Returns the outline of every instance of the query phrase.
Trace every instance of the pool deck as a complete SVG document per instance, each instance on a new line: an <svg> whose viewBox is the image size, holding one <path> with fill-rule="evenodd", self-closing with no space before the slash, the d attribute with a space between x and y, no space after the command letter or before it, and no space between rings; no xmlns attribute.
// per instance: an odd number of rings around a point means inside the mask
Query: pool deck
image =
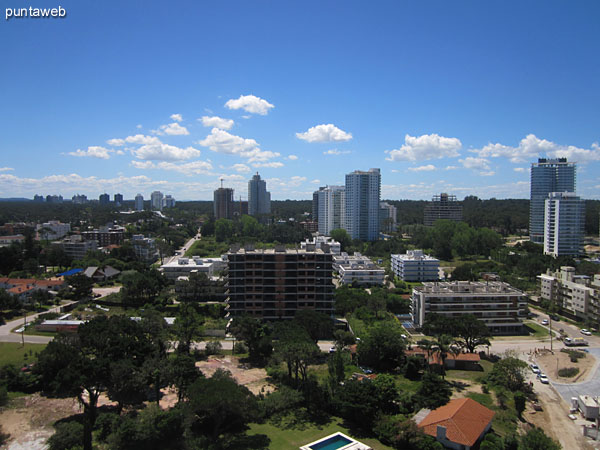
<svg viewBox="0 0 600 450"><path fill-rule="evenodd" d="M372 448L340 432L337 432L330 435L324 437L318 440L305 445L299 448L302 450L314 450L315 445L323 442L333 438L337 436L340 436L350 441L349 443L337 448L337 450L373 450Z"/></svg>

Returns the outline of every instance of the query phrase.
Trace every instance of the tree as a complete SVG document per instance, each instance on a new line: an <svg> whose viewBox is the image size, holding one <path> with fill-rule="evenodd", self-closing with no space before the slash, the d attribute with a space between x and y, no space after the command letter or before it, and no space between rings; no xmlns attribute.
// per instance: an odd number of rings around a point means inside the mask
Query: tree
<svg viewBox="0 0 600 450"><path fill-rule="evenodd" d="M516 391L518 392L514 392L513 396L515 405L515 408L518 414L519 418L521 418L526 406L526 397L524 393L520 391Z"/></svg>
<svg viewBox="0 0 600 450"><path fill-rule="evenodd" d="M233 236L233 222L230 220L221 218L223 219L218 219L215 223L215 238L217 242L222 242Z"/></svg>
<svg viewBox="0 0 600 450"><path fill-rule="evenodd" d="M426 372L423 377L421 384L414 396L413 399L420 407L434 409L447 404L451 396L451 390L447 383L440 377L436 374L432 372Z"/></svg>
<svg viewBox="0 0 600 450"><path fill-rule="evenodd" d="M452 341L452 337L448 335L443 334L443 335L438 336L435 343L438 349L441 362L441 367L442 379L445 375L445 363L447 355L451 348Z"/></svg>
<svg viewBox="0 0 600 450"><path fill-rule="evenodd" d="M341 249L342 251L346 251L348 246L350 246L351 242L351 238L350 237L345 229L340 228L338 229L331 230L330 235L334 240L340 243Z"/></svg>
<svg viewBox="0 0 600 450"><path fill-rule="evenodd" d="M309 364L315 360L320 355L320 351L318 347L304 328L292 322L291 324L285 323L278 323L275 330L275 335L277 339L274 346L274 352L273 357L277 360L285 362L288 370L288 379L297 387L307 379L307 369Z"/></svg>
<svg viewBox="0 0 600 450"><path fill-rule="evenodd" d="M254 396L245 386L238 385L229 372L218 369L211 378L199 378L189 387L188 406L191 413L192 429L210 437L214 443L224 433L241 431L246 423L258 418L258 405Z"/></svg>
<svg viewBox="0 0 600 450"><path fill-rule="evenodd" d="M197 312L194 305L187 303L180 303L179 308L179 312L173 326L173 332L178 342L177 350L181 353L189 353L193 342L201 338L203 329L202 327L203 319Z"/></svg>
<svg viewBox="0 0 600 450"><path fill-rule="evenodd" d="M492 371L488 375L488 379L491 384L502 386L513 392L520 390L525 390L525 372L527 365L525 362L514 356L513 357L510 353L493 365Z"/></svg>
<svg viewBox="0 0 600 450"><path fill-rule="evenodd" d="M250 359L254 361L258 361L266 359L271 355L273 348L270 335L270 330L267 325L263 324L260 320L247 316L242 316L234 318L228 330L234 335L236 339L244 341L248 349Z"/></svg>
<svg viewBox="0 0 600 450"><path fill-rule="evenodd" d="M382 371L392 370L401 365L404 354L405 345L405 341L402 337L402 331L395 323L386 321L378 323L368 329L367 333L358 344L357 350L360 362L367 365Z"/></svg>
<svg viewBox="0 0 600 450"><path fill-rule="evenodd" d="M181 402L187 394L189 388L199 377L203 377L202 372L196 367L194 358L188 354L180 353L176 353L173 357L169 359L168 370L168 378L170 383L177 389L178 397L178 401Z"/></svg>
<svg viewBox="0 0 600 450"><path fill-rule="evenodd" d="M562 448L561 445L546 435L541 428L533 427L521 438L518 449L521 450L559 450Z"/></svg>
<svg viewBox="0 0 600 450"><path fill-rule="evenodd" d="M142 366L146 357L152 353L152 345L145 337L140 325L124 316L114 316L110 318L100 316L80 326L76 335L60 335L52 341L48 345L40 354L34 370L40 376L43 388L46 392L61 396L75 396L83 406L83 442L85 450L92 450L92 431L97 415L97 403L101 392L106 388L111 399L118 401L121 405L128 403L129 397L122 395L129 387L115 384L119 377L135 376L135 371Z"/></svg>
<svg viewBox="0 0 600 450"><path fill-rule="evenodd" d="M471 314L461 315L456 321L456 331L454 335L458 337L458 341L469 353L473 353L478 345L489 345L489 339L491 334L486 324Z"/></svg>
<svg viewBox="0 0 600 450"><path fill-rule="evenodd" d="M81 273L79 274L67 277L69 285L72 287L73 297L74 300L82 300L91 297L93 285L94 283L92 279Z"/></svg>
<svg viewBox="0 0 600 450"><path fill-rule="evenodd" d="M331 331L333 327L332 319L324 314L311 309L305 309L303 310L298 310L295 315L294 320L297 323L306 330L315 343L320 339L324 338L331 335Z"/></svg>

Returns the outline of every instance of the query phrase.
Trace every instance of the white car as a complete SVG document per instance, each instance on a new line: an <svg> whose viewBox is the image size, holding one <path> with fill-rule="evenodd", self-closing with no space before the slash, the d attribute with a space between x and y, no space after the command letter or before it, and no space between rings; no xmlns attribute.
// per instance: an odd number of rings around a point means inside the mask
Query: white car
<svg viewBox="0 0 600 450"><path fill-rule="evenodd" d="M549 380L546 375L542 374L539 377L541 383L545 384L549 384Z"/></svg>
<svg viewBox="0 0 600 450"><path fill-rule="evenodd" d="M535 374L539 374L542 372L536 364L531 364L530 366L533 373Z"/></svg>
<svg viewBox="0 0 600 450"><path fill-rule="evenodd" d="M580 332L585 335L587 336L591 336L592 334L589 330L585 329L581 329Z"/></svg>
<svg viewBox="0 0 600 450"><path fill-rule="evenodd" d="M550 322L546 319L545 319L541 321L541 324L547 326L549 323Z"/></svg>

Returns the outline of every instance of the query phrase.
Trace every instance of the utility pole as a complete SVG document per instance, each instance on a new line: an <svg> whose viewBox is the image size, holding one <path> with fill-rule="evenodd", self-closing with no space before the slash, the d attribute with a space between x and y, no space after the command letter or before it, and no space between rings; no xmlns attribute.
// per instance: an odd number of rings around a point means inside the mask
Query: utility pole
<svg viewBox="0 0 600 450"><path fill-rule="evenodd" d="M552 355L553 353L553 340L552 323L552 317L553 316L549 315L549 319L550 337L550 348Z"/></svg>

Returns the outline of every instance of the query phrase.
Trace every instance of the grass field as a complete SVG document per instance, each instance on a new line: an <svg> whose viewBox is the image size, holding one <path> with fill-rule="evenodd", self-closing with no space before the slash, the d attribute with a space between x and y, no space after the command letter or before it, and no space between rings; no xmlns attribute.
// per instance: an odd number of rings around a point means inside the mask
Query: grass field
<svg viewBox="0 0 600 450"><path fill-rule="evenodd" d="M0 367L8 364L12 364L16 366L21 366L25 363L29 363L35 361L35 355L43 350L46 346L46 344L27 344L23 347L20 343L0 343Z"/></svg>
<svg viewBox="0 0 600 450"><path fill-rule="evenodd" d="M492 370L493 364L492 362L484 360L480 360L480 365L483 369L483 371L457 370L446 370L446 378L452 380L463 380L471 382L475 382L481 377L485 376Z"/></svg>
<svg viewBox="0 0 600 450"><path fill-rule="evenodd" d="M546 328L532 321L527 321L524 323L525 329L531 334L529 335L535 338L549 338L549 330Z"/></svg>
<svg viewBox="0 0 600 450"><path fill-rule="evenodd" d="M293 428L289 427L283 429L269 423L259 424L251 424L248 435L263 434L269 437L270 441L269 449L278 450L297 450L299 447L339 431L347 435L352 437L376 450L390 450L393 448L381 444L377 439L371 438L365 438L354 434L347 428L342 425L342 420L338 418L334 418L328 423L323 425L312 423L304 423Z"/></svg>

